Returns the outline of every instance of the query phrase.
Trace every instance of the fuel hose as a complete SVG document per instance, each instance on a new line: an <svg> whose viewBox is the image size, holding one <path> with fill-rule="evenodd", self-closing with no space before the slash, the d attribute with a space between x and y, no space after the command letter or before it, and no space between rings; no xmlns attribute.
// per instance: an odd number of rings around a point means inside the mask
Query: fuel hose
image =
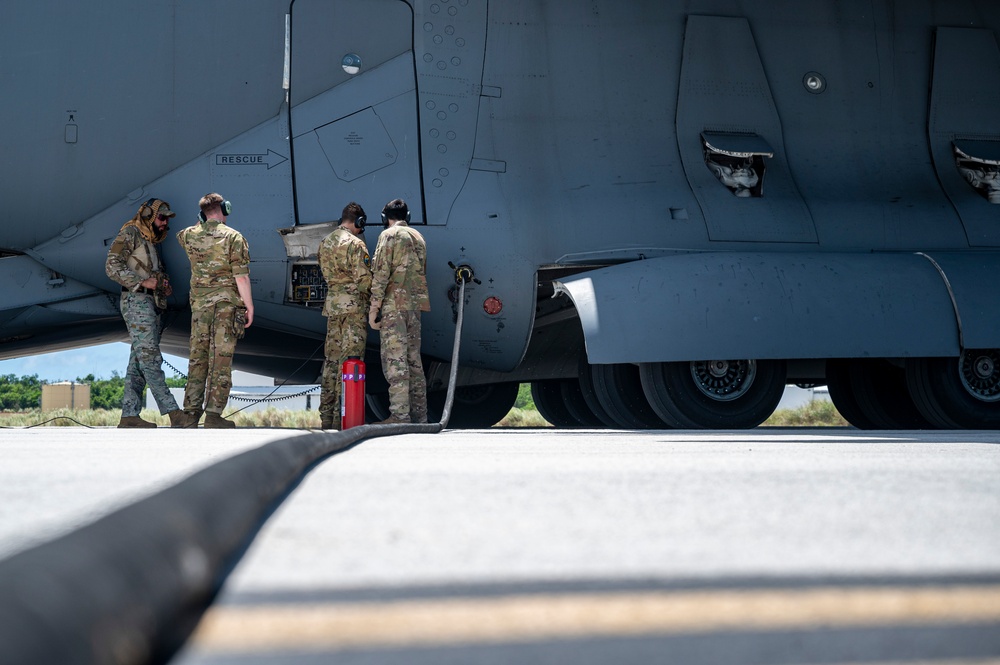
<svg viewBox="0 0 1000 665"><path fill-rule="evenodd" d="M365 425L338 432L316 432L277 440L202 469L173 486L102 517L91 524L0 561L0 664L125 665L167 663L185 642L266 520L317 464L368 439L407 433L438 433L447 425L453 401L464 308L465 277L457 274L459 286L456 327L446 401L440 423Z"/></svg>

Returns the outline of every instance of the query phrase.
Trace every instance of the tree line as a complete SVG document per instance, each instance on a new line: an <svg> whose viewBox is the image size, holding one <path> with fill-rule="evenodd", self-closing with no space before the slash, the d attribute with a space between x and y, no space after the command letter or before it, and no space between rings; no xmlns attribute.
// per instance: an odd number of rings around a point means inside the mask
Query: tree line
<svg viewBox="0 0 1000 665"><path fill-rule="evenodd" d="M40 380L37 374L18 377L14 374L0 375L0 410L17 411L40 408L42 385L50 382ZM124 377L114 370L110 379L98 379L91 373L84 377L78 377L74 382L89 385L91 409L103 409L116 410L121 409L124 390ZM168 387L185 387L186 379L174 377L165 379Z"/></svg>

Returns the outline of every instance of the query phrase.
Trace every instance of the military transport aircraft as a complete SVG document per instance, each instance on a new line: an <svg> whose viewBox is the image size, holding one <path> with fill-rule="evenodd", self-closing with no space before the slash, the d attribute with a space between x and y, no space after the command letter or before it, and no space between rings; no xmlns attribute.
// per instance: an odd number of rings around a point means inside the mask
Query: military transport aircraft
<svg viewBox="0 0 1000 665"><path fill-rule="evenodd" d="M519 382L530 382L541 413L558 426L742 428L758 425L773 411L786 383L827 384L837 408L856 426L871 428L996 428L1000 418L1000 2L985 0L162 0L154 2L37 0L0 5L0 358L124 339L115 286L103 273L108 243L144 200L159 196L179 212L172 232L196 221L198 197L216 190L234 203L230 223L248 238L257 320L237 349L236 367L294 382L315 382L320 370L324 288L316 263L317 245L352 199L374 218L393 197L406 198L427 241L432 311L424 315L423 345L433 404L443 399L456 313L456 268L470 271L454 425L491 425L511 407ZM172 237L162 247L176 285L163 347L186 356L188 261ZM369 406L384 414L387 385L378 375L377 337L369 341ZM379 228L373 224L365 236L373 250Z"/></svg>

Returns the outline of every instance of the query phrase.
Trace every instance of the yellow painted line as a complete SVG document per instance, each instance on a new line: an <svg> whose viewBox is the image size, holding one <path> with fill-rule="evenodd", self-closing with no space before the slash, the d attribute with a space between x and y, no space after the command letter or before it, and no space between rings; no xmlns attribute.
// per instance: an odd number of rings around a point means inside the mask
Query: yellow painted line
<svg viewBox="0 0 1000 665"><path fill-rule="evenodd" d="M209 609L191 641L200 650L240 652L290 648L315 649L522 642L575 637L658 635L736 631L927 625L1000 621L1000 586L954 586L950 587L867 587L681 592L608 593L506 596L497 598L412 600L378 603L339 603L288 605L221 606Z"/></svg>

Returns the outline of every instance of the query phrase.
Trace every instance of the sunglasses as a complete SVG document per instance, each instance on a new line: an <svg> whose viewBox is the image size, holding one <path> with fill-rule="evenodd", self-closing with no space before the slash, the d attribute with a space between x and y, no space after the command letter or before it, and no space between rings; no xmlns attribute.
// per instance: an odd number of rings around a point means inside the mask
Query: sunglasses
<svg viewBox="0 0 1000 665"><path fill-rule="evenodd" d="M158 218L159 221L168 221L169 217L163 214L158 214L157 218Z"/></svg>

